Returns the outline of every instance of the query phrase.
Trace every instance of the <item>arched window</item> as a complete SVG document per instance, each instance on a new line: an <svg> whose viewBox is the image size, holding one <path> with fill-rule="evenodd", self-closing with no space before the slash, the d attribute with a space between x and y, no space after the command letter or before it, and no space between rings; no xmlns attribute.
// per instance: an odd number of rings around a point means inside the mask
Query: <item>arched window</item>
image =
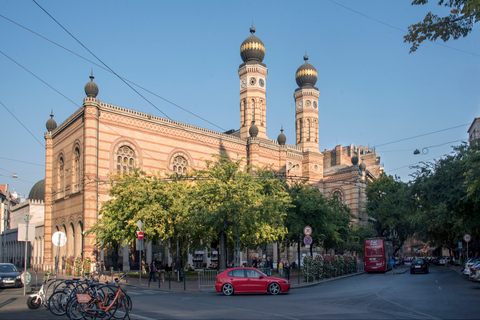
<svg viewBox="0 0 480 320"><path fill-rule="evenodd" d="M256 100L252 99L252 121L255 121L255 114L256 110L255 105L255 101Z"/></svg>
<svg viewBox="0 0 480 320"><path fill-rule="evenodd" d="M78 146L74 149L73 160L73 175L72 177L73 191L76 192L80 190L80 151Z"/></svg>
<svg viewBox="0 0 480 320"><path fill-rule="evenodd" d="M303 136L302 138L303 124L303 119L300 119L299 122L299 142L302 142Z"/></svg>
<svg viewBox="0 0 480 320"><path fill-rule="evenodd" d="M122 173L131 173L133 168L135 165L135 155L134 150L127 146L123 146L118 149L117 154L117 172Z"/></svg>
<svg viewBox="0 0 480 320"><path fill-rule="evenodd" d="M343 195L341 191L340 190L336 190L332 193L332 197L336 198L341 202L343 203Z"/></svg>
<svg viewBox="0 0 480 320"><path fill-rule="evenodd" d="M58 162L58 197L62 197L64 196L64 192L65 184L64 186L65 178L65 166L63 156L60 156Z"/></svg>
<svg viewBox="0 0 480 320"><path fill-rule="evenodd" d="M307 132L308 136L307 141L311 141L311 124L310 119L307 119Z"/></svg>
<svg viewBox="0 0 480 320"><path fill-rule="evenodd" d="M243 105L243 125L246 125L247 119L247 104L246 99L243 99L242 103Z"/></svg>
<svg viewBox="0 0 480 320"><path fill-rule="evenodd" d="M173 159L172 164L172 171L175 173L179 174L183 174L187 172L188 163L186 159L182 156L177 156Z"/></svg>

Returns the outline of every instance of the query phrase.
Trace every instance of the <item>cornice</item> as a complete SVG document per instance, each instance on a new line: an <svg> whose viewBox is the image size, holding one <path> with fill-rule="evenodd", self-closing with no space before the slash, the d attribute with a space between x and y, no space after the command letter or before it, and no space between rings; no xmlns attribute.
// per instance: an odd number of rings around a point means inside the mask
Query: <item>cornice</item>
<svg viewBox="0 0 480 320"><path fill-rule="evenodd" d="M82 106L63 122L55 129L51 132L51 138L54 138L64 130L68 127L75 121L79 118L83 116L84 110L85 110L83 106Z"/></svg>

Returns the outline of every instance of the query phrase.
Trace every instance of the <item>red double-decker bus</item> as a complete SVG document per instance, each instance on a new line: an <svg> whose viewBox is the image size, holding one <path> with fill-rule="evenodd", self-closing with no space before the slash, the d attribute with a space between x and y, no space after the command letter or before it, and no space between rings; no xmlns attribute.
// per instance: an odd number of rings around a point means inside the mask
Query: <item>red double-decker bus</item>
<svg viewBox="0 0 480 320"><path fill-rule="evenodd" d="M383 239L366 239L364 245L364 270L367 272L384 272L392 269L390 262L393 256L393 247L391 242Z"/></svg>

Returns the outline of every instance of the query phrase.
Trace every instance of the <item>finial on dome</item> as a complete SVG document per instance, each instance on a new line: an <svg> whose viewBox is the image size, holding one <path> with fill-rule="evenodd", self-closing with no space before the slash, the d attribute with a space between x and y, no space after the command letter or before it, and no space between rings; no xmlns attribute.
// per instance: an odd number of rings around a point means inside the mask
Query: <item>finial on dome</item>
<svg viewBox="0 0 480 320"><path fill-rule="evenodd" d="M93 73L93 67L91 70L91 73L90 78L92 82L94 78Z"/></svg>
<svg viewBox="0 0 480 320"><path fill-rule="evenodd" d="M307 62L309 58L306 51L305 52L304 58L303 56L305 62Z"/></svg>
<svg viewBox="0 0 480 320"><path fill-rule="evenodd" d="M255 125L255 121L252 121L251 123L251 127L249 129L249 133L251 137L257 137L258 135L258 131L259 131L257 126Z"/></svg>

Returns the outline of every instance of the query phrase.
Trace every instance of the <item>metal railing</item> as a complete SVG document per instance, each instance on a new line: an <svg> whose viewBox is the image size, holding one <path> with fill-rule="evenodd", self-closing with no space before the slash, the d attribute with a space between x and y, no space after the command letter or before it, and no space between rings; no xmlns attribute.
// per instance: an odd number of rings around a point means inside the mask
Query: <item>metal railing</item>
<svg viewBox="0 0 480 320"><path fill-rule="evenodd" d="M199 291L208 291L215 290L215 286L216 278L218 273L217 270L199 270L198 273L198 281Z"/></svg>

